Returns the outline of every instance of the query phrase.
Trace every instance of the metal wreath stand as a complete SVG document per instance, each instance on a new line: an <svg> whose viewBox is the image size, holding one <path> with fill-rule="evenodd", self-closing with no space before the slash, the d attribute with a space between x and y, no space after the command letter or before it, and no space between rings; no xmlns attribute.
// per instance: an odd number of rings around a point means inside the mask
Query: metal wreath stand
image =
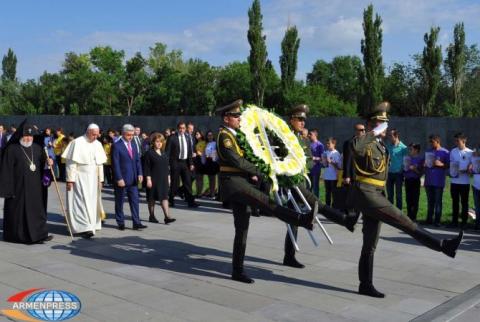
<svg viewBox="0 0 480 322"><path fill-rule="evenodd" d="M293 188L279 187L278 191L275 191L274 195L276 203L281 206L286 206L291 208L302 215L307 215L313 210L298 187L299 186L294 186ZM270 159L274 162L281 159L276 154L274 150L277 147L270 144L265 128L265 124L263 119L257 119L257 124L259 131L257 135L264 149L269 153ZM333 242L328 233L316 214L314 214L315 223L319 226L327 240L332 246ZM290 224L286 224L289 237L297 252L301 250L300 249L294 235ZM315 246L318 248L319 244L314 234L310 230L306 230L309 236ZM292 188L294 190L296 195L299 200L297 200L292 192Z"/></svg>

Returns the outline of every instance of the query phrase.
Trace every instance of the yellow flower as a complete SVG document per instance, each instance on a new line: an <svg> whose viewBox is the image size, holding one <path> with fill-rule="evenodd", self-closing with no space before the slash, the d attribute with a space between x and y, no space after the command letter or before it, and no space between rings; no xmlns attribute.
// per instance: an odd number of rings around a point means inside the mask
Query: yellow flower
<svg viewBox="0 0 480 322"><path fill-rule="evenodd" d="M242 113L240 127L252 149L254 154L270 166L271 172L269 176L273 184L272 190L277 192L278 188L277 176L282 175L293 176L301 173L305 175L306 156L296 136L290 129L284 120L272 113L253 105L248 105L244 112ZM267 128L275 133L282 141L288 151L288 155L282 160L276 157L274 150L270 146L265 130Z"/></svg>

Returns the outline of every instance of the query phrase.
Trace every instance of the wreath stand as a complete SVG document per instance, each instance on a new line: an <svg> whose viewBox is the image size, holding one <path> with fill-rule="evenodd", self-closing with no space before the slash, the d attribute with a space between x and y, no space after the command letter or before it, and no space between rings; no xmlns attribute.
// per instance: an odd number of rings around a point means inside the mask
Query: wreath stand
<svg viewBox="0 0 480 322"><path fill-rule="evenodd" d="M279 187L279 189L274 193L275 199L278 205L283 206L292 207L292 209L304 216L310 213L312 209L298 187L294 185L293 189L300 200L296 200L292 192L291 188ZM266 150L272 162L279 161L280 159L276 154L274 150L275 147L271 146L265 128L265 124L263 119L257 119L257 124L259 131L257 136L262 144L262 148ZM298 244L290 224L286 224L289 237L296 251L300 251ZM328 233L316 214L314 214L315 223L319 226L329 243L334 244ZM315 246L318 248L319 244L316 238L310 230L306 230L309 236Z"/></svg>

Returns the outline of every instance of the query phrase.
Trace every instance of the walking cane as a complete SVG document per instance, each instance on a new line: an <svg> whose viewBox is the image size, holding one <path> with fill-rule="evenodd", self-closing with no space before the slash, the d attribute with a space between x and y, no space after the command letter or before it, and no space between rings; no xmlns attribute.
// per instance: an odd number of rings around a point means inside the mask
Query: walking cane
<svg viewBox="0 0 480 322"><path fill-rule="evenodd" d="M58 197L60 201L61 206L63 215L65 218L66 223L68 228L69 233L72 240L73 242L73 236L68 218L63 201L59 190L57 180L56 182L56 177L54 173L53 168L50 166L49 166L56 190ZM48 159L49 157L47 147L45 147L44 150Z"/></svg>

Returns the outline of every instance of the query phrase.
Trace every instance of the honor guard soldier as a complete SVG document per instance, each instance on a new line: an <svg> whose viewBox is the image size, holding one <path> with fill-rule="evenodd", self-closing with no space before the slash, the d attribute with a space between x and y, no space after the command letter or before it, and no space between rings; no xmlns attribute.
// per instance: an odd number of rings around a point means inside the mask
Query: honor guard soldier
<svg viewBox="0 0 480 322"><path fill-rule="evenodd" d="M309 214L298 213L286 207L280 206L270 200L269 195L257 189L255 184L261 179L262 175L257 167L244 158L244 152L237 142L236 136L240 126L242 100L238 100L215 111L222 117L223 123L217 138L217 144L220 168L219 179L219 191L221 200L228 202L232 206L235 230L232 259L232 279L238 281L246 283L254 283L252 279L245 274L243 267L250 216L246 209L248 205L259 209L268 215L275 216L286 223L312 230L316 208Z"/></svg>
<svg viewBox="0 0 480 322"><path fill-rule="evenodd" d="M383 222L397 228L408 234L422 244L433 250L441 252L453 258L464 234L462 230L457 237L450 239L441 239L433 235L413 222L397 208L391 204L385 196L384 190L388 172L389 159L387 150L383 142L388 124L387 112L390 106L389 102L382 102L367 117L367 134L363 136L358 136L354 138L351 146L355 176L349 202L354 208L362 212L363 216L363 242L358 271L360 283L358 293L369 296L383 298L385 295L376 290L372 283L374 254L378 240L382 221Z"/></svg>
<svg viewBox="0 0 480 322"><path fill-rule="evenodd" d="M318 207L318 212L331 221L345 227L350 231L353 232L354 228L360 214L347 214L323 204L311 191L307 189L307 182L303 181L298 187L312 208L313 206ZM292 108L289 114L289 119L290 127L297 137L303 149L307 159L306 165L307 169L311 168L313 164L312 155L308 139L303 138L301 134L305 127L305 123L309 109L307 105L301 104ZM284 248L285 252L283 263L284 265L296 268L304 268L304 265L297 261L295 254L295 248L291 240L287 231ZM298 227L292 226L293 235L297 238Z"/></svg>

